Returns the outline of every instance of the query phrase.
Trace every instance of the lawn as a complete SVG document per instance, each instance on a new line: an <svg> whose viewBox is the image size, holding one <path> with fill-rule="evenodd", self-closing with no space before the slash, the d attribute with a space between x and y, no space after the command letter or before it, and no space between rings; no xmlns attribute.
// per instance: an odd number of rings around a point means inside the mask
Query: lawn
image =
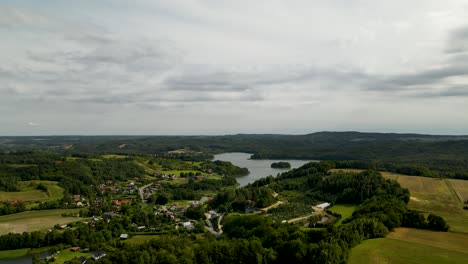
<svg viewBox="0 0 468 264"><path fill-rule="evenodd" d="M356 208L356 205L348 204L337 204L335 205L328 210L335 213L338 213L342 215L342 218L337 221L336 224L336 225L340 225L341 224L343 220L352 216L352 214Z"/></svg>
<svg viewBox="0 0 468 264"><path fill-rule="evenodd" d="M56 255L55 263L63 263L66 261L68 261L76 257L77 258L83 256L87 258L90 258L92 255L93 254L89 252L87 253L79 251L80 252L74 252L70 250L70 248L59 251L61 252Z"/></svg>
<svg viewBox="0 0 468 264"><path fill-rule="evenodd" d="M467 235L461 234L436 232L416 229L398 228L395 232L391 233L387 238L375 239L365 241L356 247L352 249L348 262L351 264L357 263L361 264L370 263L425 263L423 264L432 263L466 263L468 259L468 250L465 245L468 240Z"/></svg>
<svg viewBox="0 0 468 264"><path fill-rule="evenodd" d="M84 218L72 217L62 217L61 215L64 213L78 213L80 209L57 209L53 210L29 211L8 215L0 216L0 235L5 234L10 232L17 233L28 232L40 230L50 229L56 224L61 224L61 225L81 220Z"/></svg>

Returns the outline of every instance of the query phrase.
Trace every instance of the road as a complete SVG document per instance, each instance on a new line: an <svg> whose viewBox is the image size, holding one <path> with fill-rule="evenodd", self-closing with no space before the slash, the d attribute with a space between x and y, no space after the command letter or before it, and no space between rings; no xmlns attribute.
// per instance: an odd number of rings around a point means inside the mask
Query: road
<svg viewBox="0 0 468 264"><path fill-rule="evenodd" d="M147 188L153 184L154 183L150 183L150 184L145 185L139 188L138 187L139 194L143 203L146 203L146 200L144 198L144 189Z"/></svg>
<svg viewBox="0 0 468 264"><path fill-rule="evenodd" d="M206 218L207 217L206 221L208 225L209 226L204 226L206 230L207 230L211 233L217 238L222 235L223 231L222 228L221 221L224 215L225 214L221 214L218 218L218 224L219 232L216 232L213 228L211 221L208 218L208 214L205 214Z"/></svg>

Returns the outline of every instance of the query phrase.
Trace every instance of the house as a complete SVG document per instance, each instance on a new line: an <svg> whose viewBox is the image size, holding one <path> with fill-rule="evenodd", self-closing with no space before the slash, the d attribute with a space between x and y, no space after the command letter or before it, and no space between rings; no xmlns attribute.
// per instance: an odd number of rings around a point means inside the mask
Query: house
<svg viewBox="0 0 468 264"><path fill-rule="evenodd" d="M74 246L76 247L72 247L71 250L72 251L74 251L75 252L80 250L80 247Z"/></svg>
<svg viewBox="0 0 468 264"><path fill-rule="evenodd" d="M128 234L121 234L120 236L120 240L124 240L128 239Z"/></svg>
<svg viewBox="0 0 468 264"><path fill-rule="evenodd" d="M194 229L194 227L192 223L190 222L182 222L182 226L187 230L189 230L189 231Z"/></svg>
<svg viewBox="0 0 468 264"><path fill-rule="evenodd" d="M319 209L324 209L330 206L331 204L326 202L321 204L314 206Z"/></svg>
<svg viewBox="0 0 468 264"><path fill-rule="evenodd" d="M24 202L21 200L14 200L16 201L12 201L11 204L11 205L15 205L13 206L21 204Z"/></svg>
<svg viewBox="0 0 468 264"><path fill-rule="evenodd" d="M106 255L105 251L97 251L93 253L92 258L94 260L98 260L105 256L106 256Z"/></svg>
<svg viewBox="0 0 468 264"><path fill-rule="evenodd" d="M133 201L127 199L125 200L114 200L114 204L117 205L127 204L131 204L132 202Z"/></svg>
<svg viewBox="0 0 468 264"><path fill-rule="evenodd" d="M120 216L119 214L112 212L104 212L102 215L103 218L106 219L110 219Z"/></svg>
<svg viewBox="0 0 468 264"><path fill-rule="evenodd" d="M73 199L76 203L77 202L81 200L81 195L79 194L75 195L73 195Z"/></svg>

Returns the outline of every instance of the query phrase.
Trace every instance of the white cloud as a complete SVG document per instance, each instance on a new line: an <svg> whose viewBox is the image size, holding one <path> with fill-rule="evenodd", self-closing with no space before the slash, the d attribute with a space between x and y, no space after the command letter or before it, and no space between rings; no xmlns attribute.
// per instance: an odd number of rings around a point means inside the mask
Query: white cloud
<svg viewBox="0 0 468 264"><path fill-rule="evenodd" d="M218 0L124 1L78 1L72 10L68 4L52 1L41 1L41 5L34 3L0 3L0 29L5 37L0 44L0 60L6 62L0 68L0 122L9 125L0 127L0 134L19 134L26 120L41 120L50 124L40 133L53 134L181 134L252 132L304 133L320 130L350 130L460 133L468 128L468 118L457 114L468 111L468 92L465 85L468 78L466 19L468 8L464 1L375 1L222 1Z"/></svg>

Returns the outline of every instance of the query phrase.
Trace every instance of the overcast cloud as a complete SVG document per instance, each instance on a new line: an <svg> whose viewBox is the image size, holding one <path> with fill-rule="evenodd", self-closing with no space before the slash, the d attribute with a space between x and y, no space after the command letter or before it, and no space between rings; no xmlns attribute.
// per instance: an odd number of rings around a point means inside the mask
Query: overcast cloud
<svg viewBox="0 0 468 264"><path fill-rule="evenodd" d="M468 3L462 0L368 1L271 1L184 0L30 1L0 1L0 108L0 135L121 134L222 134L245 133L307 133L326 130L337 131L351 130L386 132L409 132L439 134L468 134Z"/></svg>

